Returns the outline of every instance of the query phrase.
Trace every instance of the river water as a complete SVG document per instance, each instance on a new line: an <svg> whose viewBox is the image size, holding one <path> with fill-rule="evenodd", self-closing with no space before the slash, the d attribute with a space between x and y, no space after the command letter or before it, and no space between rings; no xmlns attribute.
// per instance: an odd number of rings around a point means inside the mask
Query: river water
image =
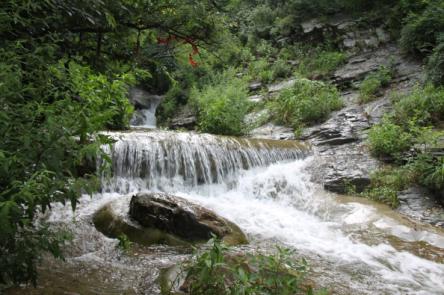
<svg viewBox="0 0 444 295"><path fill-rule="evenodd" d="M311 266L311 275L317 286L329 288L335 294L444 294L444 233L439 229L409 221L386 207L359 198L341 197L324 192L321 187L311 182L307 168L317 157L310 154L309 148L298 142L253 140L199 134L141 130L123 133L107 133L118 141L111 147L105 147L113 162L112 173L103 183L102 191L92 196L84 195L74 214L68 206L57 205L45 219L55 227L66 228L73 232L74 240L67 250L66 263L46 258L41 267L40 289L12 289L9 294L62 294L68 292L79 294L155 294L159 292L156 280L160 269L173 265L190 257L190 248L157 245L149 246L137 246L127 255L116 248L117 241L106 237L96 230L92 222L92 215L104 205L111 204L118 213L126 216L131 195L140 191L161 191L183 197L206 207L237 224L248 236L251 244L240 247L238 251L272 251L276 244L294 249L297 256L306 258Z"/></svg>

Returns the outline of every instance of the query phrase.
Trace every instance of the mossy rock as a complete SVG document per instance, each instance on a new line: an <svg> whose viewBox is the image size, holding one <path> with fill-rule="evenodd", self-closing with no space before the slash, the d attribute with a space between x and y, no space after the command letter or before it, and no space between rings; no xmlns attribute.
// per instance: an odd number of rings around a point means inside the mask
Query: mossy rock
<svg viewBox="0 0 444 295"><path fill-rule="evenodd" d="M190 243L175 236L154 228L144 228L132 223L131 221L127 220L122 216L119 216L113 209L111 203L103 207L96 212L93 218L94 225L99 231L108 237L113 238L117 238L122 235L126 235L130 241L136 243L144 245L163 244L174 246L191 245Z"/></svg>
<svg viewBox="0 0 444 295"><path fill-rule="evenodd" d="M205 242L209 240L213 235L218 237L227 245L236 245L248 243L246 236L238 226L210 210L179 197L170 195L163 193L140 193L132 197L130 205L130 217L143 226L149 228L155 228L184 240L194 243Z"/></svg>

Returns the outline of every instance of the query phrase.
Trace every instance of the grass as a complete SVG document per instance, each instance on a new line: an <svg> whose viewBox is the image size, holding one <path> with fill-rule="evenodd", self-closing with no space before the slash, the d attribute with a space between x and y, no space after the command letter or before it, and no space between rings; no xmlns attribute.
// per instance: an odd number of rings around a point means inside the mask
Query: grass
<svg viewBox="0 0 444 295"><path fill-rule="evenodd" d="M274 118L277 122L295 128L300 128L301 126L310 125L321 121L327 118L332 111L340 109L343 105L338 92L334 86L318 81L313 81L302 78L296 80L295 84L290 88L283 90L277 98L270 103L269 107Z"/></svg>
<svg viewBox="0 0 444 295"><path fill-rule="evenodd" d="M380 67L378 71L371 73L364 79L360 85L359 90L359 103L365 103L369 102L373 100L377 97L378 92L383 88L387 86L392 78L392 72L389 68L385 67Z"/></svg>
<svg viewBox="0 0 444 295"><path fill-rule="evenodd" d="M329 75L335 70L342 64L346 61L347 57L344 53L336 51L324 50L317 49L311 54L304 54L300 61L298 72L302 75L309 78L316 79L320 79L325 78Z"/></svg>
<svg viewBox="0 0 444 295"><path fill-rule="evenodd" d="M200 295L219 295L240 294L244 295L263 294L329 294L324 290L314 291L312 286L307 283L307 275L309 268L307 262L303 259L297 261L294 257L294 251L286 248L277 247L277 251L273 254L269 255L260 254L248 255L231 254L228 247L223 244L218 240L212 239L208 250L194 256L192 260L184 264L182 269L185 274L185 282L180 288L189 294ZM163 290L162 294L175 294L171 287L167 290Z"/></svg>

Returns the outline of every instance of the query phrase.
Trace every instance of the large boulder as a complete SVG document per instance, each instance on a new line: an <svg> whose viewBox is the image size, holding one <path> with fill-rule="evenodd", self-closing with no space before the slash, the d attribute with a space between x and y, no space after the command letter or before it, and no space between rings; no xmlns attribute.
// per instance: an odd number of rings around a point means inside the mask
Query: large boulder
<svg viewBox="0 0 444 295"><path fill-rule="evenodd" d="M115 202L111 202L99 209L93 216L93 222L97 230L104 234L106 236L112 238L118 238L124 235L132 242L139 244L148 246L154 244L164 244L172 246L186 246L190 243L179 238L155 228L148 228L138 225L128 218L127 214L122 214L119 204Z"/></svg>
<svg viewBox="0 0 444 295"><path fill-rule="evenodd" d="M144 227L155 228L165 232L179 237L185 240L195 242L209 240L213 234L220 238L227 244L231 245L248 243L246 237L239 227L209 210L186 200L182 198L162 193L140 193L133 196L130 203L130 217L135 220Z"/></svg>

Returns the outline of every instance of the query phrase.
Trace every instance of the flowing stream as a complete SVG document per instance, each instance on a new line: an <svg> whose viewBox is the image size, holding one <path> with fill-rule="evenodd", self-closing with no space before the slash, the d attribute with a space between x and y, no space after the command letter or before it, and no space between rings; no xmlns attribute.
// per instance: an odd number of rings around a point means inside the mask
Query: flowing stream
<svg viewBox="0 0 444 295"><path fill-rule="evenodd" d="M239 251L258 249L272 251L276 243L295 249L298 256L306 258L311 265L311 276L317 285L328 288L337 294L444 294L444 234L441 230L409 221L388 208L359 198L341 197L328 194L311 181L306 168L317 157L310 154L309 148L298 142L243 139L186 133L141 130L123 133L107 133L118 141L111 147L105 147L112 160L112 173L103 184L102 192L92 196L83 196L75 213L67 206L56 206L46 218L52 225L72 230L75 238L68 251L66 264L49 258L42 267L41 289L25 289L28 294L63 294L62 291L83 294L155 294L159 292L156 280L160 268L170 266L189 257L191 251L187 248L156 245L148 247L136 246L132 254L125 255L116 249L117 240L107 238L96 230L92 223L92 215L104 205L110 203L122 214L127 214L131 194L140 191L163 191L197 202L236 223L249 237L250 245L240 247ZM20 294L21 290L12 290L11 294Z"/></svg>

